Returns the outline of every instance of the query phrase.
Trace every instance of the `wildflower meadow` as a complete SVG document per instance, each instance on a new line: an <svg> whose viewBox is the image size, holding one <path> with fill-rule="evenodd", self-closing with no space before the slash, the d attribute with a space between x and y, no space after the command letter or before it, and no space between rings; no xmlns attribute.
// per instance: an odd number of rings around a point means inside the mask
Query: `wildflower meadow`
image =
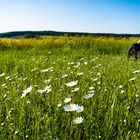
<svg viewBox="0 0 140 140"><path fill-rule="evenodd" d="M140 140L140 61L132 58L128 60L126 53L128 47L138 39L136 38L124 38L102 37L94 37L90 36L84 37L77 37L62 36L58 37L44 37L37 39L0 39L0 139L3 140L81 140Z"/></svg>

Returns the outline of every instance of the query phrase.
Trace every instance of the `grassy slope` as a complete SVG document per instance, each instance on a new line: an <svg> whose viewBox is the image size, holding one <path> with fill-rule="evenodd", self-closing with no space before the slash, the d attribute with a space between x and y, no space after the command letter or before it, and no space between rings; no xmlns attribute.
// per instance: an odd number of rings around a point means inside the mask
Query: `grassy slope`
<svg viewBox="0 0 140 140"><path fill-rule="evenodd" d="M140 65L138 61L131 60L127 60L125 53L129 45L137 39L131 39L129 40L125 39L103 38L81 37L76 37L72 38L68 37L51 38L52 37L39 40L27 40L23 39L19 40L12 40L6 39L0 41L0 72L6 74L0 78L0 139L62 139L66 140L67 139L116 139L140 139L140 132L139 128L140 122L139 96L140 84L139 82L140 74L132 74L133 71L140 69ZM80 113L70 112L65 112L63 106L67 103L64 103L64 99L70 96L72 99L71 103L74 103L84 107L84 111ZM64 83L76 80L78 80L78 85L74 86L79 88L78 92L73 93L71 91L74 87L67 87ZM85 100L82 96L87 94L90 89L88 87L94 87L94 95L91 99ZM42 89L47 85L51 85L52 92L45 94L38 93L38 89ZM25 98L21 98L22 92L32 84L33 89ZM73 124L72 120L78 116L82 116L84 119L82 124L78 125ZM51 67L53 67L51 71L44 73L40 71ZM129 81L129 79L133 78L136 77L136 81ZM46 79L50 79L50 83L44 83ZM76 74L83 71L83 75L79 76ZM63 74L68 74L68 77L62 78ZM56 106L61 103L61 108ZM76 65L80 62L80 66ZM95 78L99 78L96 81Z"/></svg>

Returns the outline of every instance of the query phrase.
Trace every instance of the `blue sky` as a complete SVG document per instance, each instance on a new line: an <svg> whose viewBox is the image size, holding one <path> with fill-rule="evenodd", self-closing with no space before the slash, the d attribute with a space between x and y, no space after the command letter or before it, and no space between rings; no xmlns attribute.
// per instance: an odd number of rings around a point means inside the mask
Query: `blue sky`
<svg viewBox="0 0 140 140"><path fill-rule="evenodd" d="M105 33L140 33L140 0L0 0L0 32L16 31L33 30L46 30L65 31L82 32Z"/></svg>

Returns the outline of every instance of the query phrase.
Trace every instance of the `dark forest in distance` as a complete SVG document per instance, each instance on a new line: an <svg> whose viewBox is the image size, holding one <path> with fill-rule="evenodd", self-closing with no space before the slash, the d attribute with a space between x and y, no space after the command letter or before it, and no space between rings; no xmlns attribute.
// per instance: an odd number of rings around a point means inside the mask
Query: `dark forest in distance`
<svg viewBox="0 0 140 140"><path fill-rule="evenodd" d="M0 38L15 38L27 36L35 37L36 36L66 36L64 35L71 36L92 36L101 37L99 36L108 37L140 37L140 34L123 34L107 33L91 33L75 32L67 32L51 31L14 31L12 32L0 33Z"/></svg>

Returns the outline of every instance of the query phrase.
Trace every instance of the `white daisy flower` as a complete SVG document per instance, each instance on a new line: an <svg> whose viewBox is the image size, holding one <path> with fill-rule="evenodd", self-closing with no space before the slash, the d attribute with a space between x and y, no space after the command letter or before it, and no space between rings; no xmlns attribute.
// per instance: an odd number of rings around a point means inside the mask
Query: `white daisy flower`
<svg viewBox="0 0 140 140"><path fill-rule="evenodd" d="M7 84L2 84L2 87L5 87L6 85Z"/></svg>
<svg viewBox="0 0 140 140"><path fill-rule="evenodd" d="M96 88L94 87L89 87L89 90L94 90Z"/></svg>
<svg viewBox="0 0 140 140"><path fill-rule="evenodd" d="M57 104L57 107L61 107L62 106L61 102L60 104Z"/></svg>
<svg viewBox="0 0 140 140"><path fill-rule="evenodd" d="M64 102L67 103L71 101L71 99L72 98L68 97L64 99Z"/></svg>
<svg viewBox="0 0 140 140"><path fill-rule="evenodd" d="M53 67L49 67L51 68L48 68L44 70L40 71L42 72L46 72L53 71Z"/></svg>
<svg viewBox="0 0 140 140"><path fill-rule="evenodd" d="M31 93L32 87L31 85L30 87L29 87L23 91L23 95L22 93L21 98L24 98L30 91Z"/></svg>
<svg viewBox="0 0 140 140"><path fill-rule="evenodd" d="M94 82L98 80L98 78L93 78L95 79L91 78L92 81Z"/></svg>
<svg viewBox="0 0 140 140"><path fill-rule="evenodd" d="M80 72L76 74L79 76L80 76L84 74L83 72Z"/></svg>
<svg viewBox="0 0 140 140"><path fill-rule="evenodd" d="M32 72L37 70L37 68L36 68L35 68L30 71Z"/></svg>
<svg viewBox="0 0 140 140"><path fill-rule="evenodd" d="M81 58L80 61L84 60L84 58Z"/></svg>
<svg viewBox="0 0 140 140"><path fill-rule="evenodd" d="M65 86L72 87L78 84L78 80L74 81L72 81L64 84L67 85Z"/></svg>
<svg viewBox="0 0 140 140"><path fill-rule="evenodd" d="M78 64L72 67L77 68L80 66L80 62L75 63Z"/></svg>
<svg viewBox="0 0 140 140"><path fill-rule="evenodd" d="M101 81L100 81L96 84L100 85L101 83Z"/></svg>
<svg viewBox="0 0 140 140"><path fill-rule="evenodd" d="M100 77L101 75L98 71L97 75Z"/></svg>
<svg viewBox="0 0 140 140"><path fill-rule="evenodd" d="M74 122L72 123L77 124L81 124L83 122L83 118L82 117L78 117L72 121Z"/></svg>
<svg viewBox="0 0 140 140"><path fill-rule="evenodd" d="M136 77L129 79L129 81L135 81L136 79Z"/></svg>
<svg viewBox="0 0 140 140"><path fill-rule="evenodd" d="M37 91L42 94L45 93L49 93L51 90L51 84L50 86L46 86L44 89L40 90Z"/></svg>
<svg viewBox="0 0 140 140"><path fill-rule="evenodd" d="M86 65L89 63L86 61L83 63Z"/></svg>
<svg viewBox="0 0 140 140"><path fill-rule="evenodd" d="M0 77L2 77L6 74L5 73L1 73L3 74L0 74Z"/></svg>
<svg viewBox="0 0 140 140"><path fill-rule="evenodd" d="M61 77L64 78L69 77L67 76L69 75L65 74Z"/></svg>
<svg viewBox="0 0 140 140"><path fill-rule="evenodd" d="M77 110L75 111L78 113L82 112L83 110L84 112L84 107L83 106L79 106Z"/></svg>
<svg viewBox="0 0 140 140"><path fill-rule="evenodd" d="M23 81L27 80L29 78L26 77L22 79L24 80Z"/></svg>
<svg viewBox="0 0 140 140"><path fill-rule="evenodd" d="M70 92L76 92L80 89L78 87L74 89Z"/></svg>
<svg viewBox="0 0 140 140"><path fill-rule="evenodd" d="M85 95L84 96L85 99L89 99L93 97L94 93L90 94L92 93L90 93Z"/></svg>
<svg viewBox="0 0 140 140"><path fill-rule="evenodd" d="M74 111L78 110L79 106L78 108L78 105L74 104L68 104L70 105L66 105L63 107L65 111L70 112L68 111L72 112L70 111Z"/></svg>
<svg viewBox="0 0 140 140"><path fill-rule="evenodd" d="M126 119L124 119L124 123L126 123Z"/></svg>
<svg viewBox="0 0 140 140"><path fill-rule="evenodd" d="M69 62L68 65L73 65L75 63L73 62Z"/></svg>
<svg viewBox="0 0 140 140"><path fill-rule="evenodd" d="M44 81L45 83L49 84L51 80L52 79L48 79Z"/></svg>
<svg viewBox="0 0 140 140"><path fill-rule="evenodd" d="M121 89L121 93L124 93L126 91L122 90Z"/></svg>
<svg viewBox="0 0 140 140"><path fill-rule="evenodd" d="M136 97L139 97L138 93L137 95L136 93Z"/></svg>
<svg viewBox="0 0 140 140"><path fill-rule="evenodd" d="M92 62L96 60L95 58L90 61L91 62Z"/></svg>
<svg viewBox="0 0 140 140"><path fill-rule="evenodd" d="M120 89L123 88L123 85L120 85L119 87Z"/></svg>
<svg viewBox="0 0 140 140"><path fill-rule="evenodd" d="M70 65L73 65L74 63L75 62L71 62Z"/></svg>
<svg viewBox="0 0 140 140"><path fill-rule="evenodd" d="M140 70L136 70L132 72L133 74L140 73Z"/></svg>
<svg viewBox="0 0 140 140"><path fill-rule="evenodd" d="M10 76L8 76L4 79L9 80L10 78Z"/></svg>

